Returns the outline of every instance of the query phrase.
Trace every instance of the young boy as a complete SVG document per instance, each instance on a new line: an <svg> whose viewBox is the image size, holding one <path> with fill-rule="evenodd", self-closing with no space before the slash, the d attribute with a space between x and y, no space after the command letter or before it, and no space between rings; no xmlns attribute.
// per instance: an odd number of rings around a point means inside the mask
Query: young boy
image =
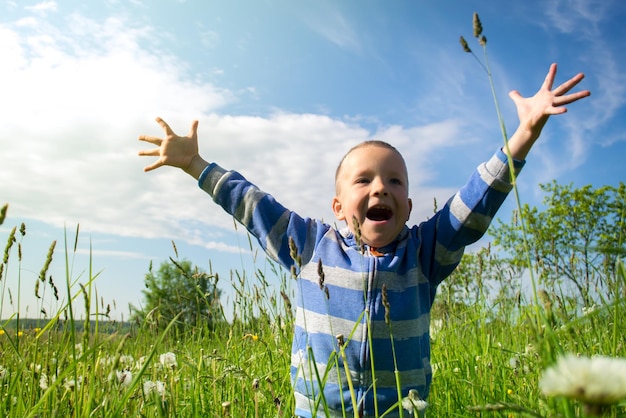
<svg viewBox="0 0 626 418"><path fill-rule="evenodd" d="M164 165L179 167L198 180L199 186L252 233L269 256L290 270L295 264L291 247L295 247L299 256L296 317L291 359L291 373L297 416L343 416L342 410L352 415L355 407L359 416L373 416L394 408L389 417L397 415L398 402L397 381L394 372L394 354L396 358L402 397L414 389L423 400L428 397L432 376L430 361L429 313L439 283L453 271L460 261L465 247L481 237L512 186L507 158L511 157L516 175L549 116L567 112L564 106L589 95L589 91L566 94L583 79L583 74L579 74L552 90L557 68L553 63L541 88L533 97L524 98L516 91L509 93L517 108L520 124L505 148L478 167L464 187L433 217L417 226L406 226L412 206L408 193L408 176L404 159L394 147L382 141L367 141L351 149L342 160L336 172L336 193L331 206L338 221L345 221L346 226L339 231L320 221L302 217L288 210L237 173L207 162L198 154L197 121L193 121L189 136L177 136L161 118L156 120L164 129L166 137L140 136L140 140L159 146L138 155L160 157L144 170L149 171ZM393 351L389 327L393 330ZM347 356L342 359L339 344Z"/></svg>

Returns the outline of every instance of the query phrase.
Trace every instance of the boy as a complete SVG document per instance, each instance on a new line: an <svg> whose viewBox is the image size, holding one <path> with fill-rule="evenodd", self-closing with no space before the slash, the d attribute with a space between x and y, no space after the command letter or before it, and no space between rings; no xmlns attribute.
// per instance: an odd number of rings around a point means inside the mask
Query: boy
<svg viewBox="0 0 626 418"><path fill-rule="evenodd" d="M557 68L553 63L541 88L533 97L524 98L516 91L509 93L517 108L520 124L504 150L499 150L488 162L481 164L465 186L432 218L418 226L406 226L413 203L408 196L408 176L404 159L394 147L381 141L368 141L356 146L345 155L336 171L336 195L332 201L332 208L337 220L346 222L346 228L336 230L321 221L303 218L288 210L233 171L226 171L214 163L209 164L198 155L197 121L193 122L189 136L177 136L163 120L156 118L166 133L165 139L140 135L140 140L157 145L155 149L138 152L144 156L159 156L158 160L144 169L149 171L164 165L179 167L198 180L199 186L255 236L268 255L290 270L294 265L292 246L297 252L298 294L291 366L297 416L343 416L343 411L361 416L374 416L395 408L389 416L397 416L398 396L394 362L396 358L402 397L415 390L423 400L427 398L432 377L430 362L429 313L438 285L460 262L464 247L479 239L512 187L507 157L511 157L516 175L549 116L567 112L563 106L590 95L589 91L566 94L585 77L579 74L552 90ZM390 324L393 331L393 343L390 336ZM334 357L343 350L344 356Z"/></svg>

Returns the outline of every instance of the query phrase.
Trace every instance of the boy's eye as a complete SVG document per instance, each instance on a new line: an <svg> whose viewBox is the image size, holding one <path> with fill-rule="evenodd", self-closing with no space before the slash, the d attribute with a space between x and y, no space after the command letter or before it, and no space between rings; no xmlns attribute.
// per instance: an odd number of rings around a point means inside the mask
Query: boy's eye
<svg viewBox="0 0 626 418"><path fill-rule="evenodd" d="M370 182L371 181L367 178L358 178L355 183L360 184L366 184Z"/></svg>
<svg viewBox="0 0 626 418"><path fill-rule="evenodd" d="M390 183L397 185L401 185L402 183L402 181L400 179L396 178L392 178L390 181Z"/></svg>

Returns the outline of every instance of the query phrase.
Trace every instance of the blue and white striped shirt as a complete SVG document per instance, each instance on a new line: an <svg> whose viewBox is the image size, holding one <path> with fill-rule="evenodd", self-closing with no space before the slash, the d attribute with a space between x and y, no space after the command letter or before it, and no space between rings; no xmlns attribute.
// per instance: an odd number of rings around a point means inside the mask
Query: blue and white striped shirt
<svg viewBox="0 0 626 418"><path fill-rule="evenodd" d="M423 400L428 397L432 376L430 361L429 315L438 284L454 270L460 261L465 247L480 238L511 189L509 168L505 154L500 149L489 161L480 165L467 182L432 218L416 226L405 226L395 241L383 248L360 247L348 227L338 230L320 221L302 217L279 204L272 196L261 191L235 171L227 171L213 163L206 168L199 179L199 186L255 236L267 255L289 269L295 264L290 254L289 239L293 240L301 259L296 296L296 316L291 358L291 374L298 416L343 416L343 410L349 413L353 409L345 366L340 353L336 336L343 335L347 364L361 417L381 414L398 404L398 397L393 352L396 356L402 396L415 388ZM386 285L390 324L385 323L385 310L382 298L382 285ZM324 281L321 287L318 267L320 260L323 267ZM515 171L519 171L524 163L514 160ZM397 416L397 411L385 416Z"/></svg>

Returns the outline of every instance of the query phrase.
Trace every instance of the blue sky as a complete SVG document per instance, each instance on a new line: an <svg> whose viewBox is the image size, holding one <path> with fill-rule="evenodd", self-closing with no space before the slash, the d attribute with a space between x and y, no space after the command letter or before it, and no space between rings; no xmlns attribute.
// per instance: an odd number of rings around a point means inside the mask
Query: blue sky
<svg viewBox="0 0 626 418"><path fill-rule="evenodd" d="M552 61L558 63L557 83L583 71L587 75L580 88L592 90L592 97L570 106L568 114L552 118L529 157L519 184L522 202L539 205L542 197L538 185L555 179L559 183L614 185L626 178L623 160L626 153L626 25L626 3L620 0L535 0L522 2L371 0L107 1L0 1L0 204L9 203L8 217L0 228L3 245L11 228L25 222L28 234L21 239L23 258L19 264L15 249L2 292L4 317L18 309L26 316L38 316L41 308L54 313L59 306L47 293L43 301L34 299L34 285L53 239L58 242L50 272L61 290L66 280L64 236L68 237L70 276L84 284L91 270L98 275L95 284L99 301L112 306L114 316L128 318L128 304L141 304L144 275L151 261L157 266L175 253L170 242L175 241L179 255L204 269L220 272L224 286L232 269L251 266L247 236L183 173L168 167L147 174L141 170L150 160L136 153L148 146L136 140L139 134L162 134L153 118L160 115L179 133L187 133L192 120L198 118L201 155L228 168L236 169L288 207L305 216L332 221L333 171L347 148L365 139L381 138L397 146L408 162L414 208L411 223L416 223L432 214L433 198L443 203L502 142L488 79L476 60L460 48L459 36L463 34L480 59L485 58L472 33L472 13L480 13L496 90L509 134L516 128L517 118L507 92L515 88L528 97L539 88ZM512 196L499 213L507 221L515 205ZM81 226L75 255L73 249L77 224ZM256 258L257 269L267 268L261 256Z"/></svg>

